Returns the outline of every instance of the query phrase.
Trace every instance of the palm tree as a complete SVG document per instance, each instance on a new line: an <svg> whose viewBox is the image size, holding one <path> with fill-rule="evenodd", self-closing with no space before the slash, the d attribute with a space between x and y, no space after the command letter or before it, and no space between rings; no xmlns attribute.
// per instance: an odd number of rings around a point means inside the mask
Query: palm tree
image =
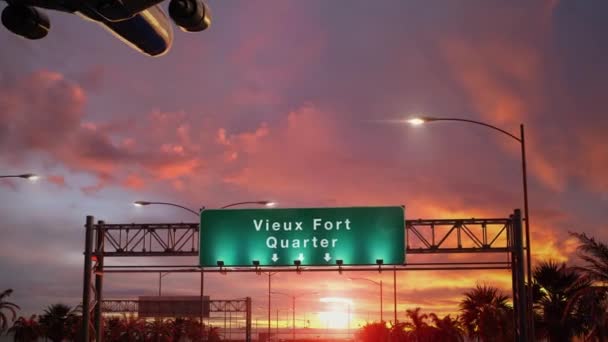
<svg viewBox="0 0 608 342"><path fill-rule="evenodd" d="M210 342L220 342L221 340L219 333L219 328L217 327L210 327L207 333L207 341Z"/></svg>
<svg viewBox="0 0 608 342"><path fill-rule="evenodd" d="M113 317L105 320L104 329L104 341L121 341L122 336L125 334L125 328L123 320L118 317Z"/></svg>
<svg viewBox="0 0 608 342"><path fill-rule="evenodd" d="M161 320L156 320L146 324L146 332L145 336L147 341L156 342L171 342L171 331L170 326Z"/></svg>
<svg viewBox="0 0 608 342"><path fill-rule="evenodd" d="M186 326L187 322L185 319L181 318L177 318L174 320L169 320L166 322L168 326L170 331L170 335L173 341L180 341L184 336L185 338L186 330Z"/></svg>
<svg viewBox="0 0 608 342"><path fill-rule="evenodd" d="M392 324L389 330L389 340L390 342L394 342L409 341L409 335L410 335L408 331L409 323L403 322L398 322L396 323L392 323Z"/></svg>
<svg viewBox="0 0 608 342"><path fill-rule="evenodd" d="M7 315L2 311L7 311L11 313L12 317L9 321L14 321L16 317L16 311L21 308L17 305L7 301L4 299L12 294L13 290L12 289L8 289L0 293L0 334L6 330L8 326L9 319Z"/></svg>
<svg viewBox="0 0 608 342"><path fill-rule="evenodd" d="M437 341L454 342L464 342L464 331L457 315L456 319L452 319L450 315L444 316L441 320L436 314L432 313L428 316L430 316L437 329L436 339Z"/></svg>
<svg viewBox="0 0 608 342"><path fill-rule="evenodd" d="M358 337L361 341L368 342L388 342L390 334L385 322L374 322L372 323L368 323L364 326L361 329L358 333Z"/></svg>
<svg viewBox="0 0 608 342"><path fill-rule="evenodd" d="M203 340L203 333L201 330L201 325L200 321L193 319L189 319L185 321L184 333L190 341L199 341ZM204 331L204 327L203 325L203 329Z"/></svg>
<svg viewBox="0 0 608 342"><path fill-rule="evenodd" d="M406 323L406 327L408 331L408 337L410 341L421 342L431 341L434 339L434 335L436 335L436 328L431 326L425 322L428 317L428 314L420 314L422 308L418 307L413 310L410 309L406 310L406 315L411 322Z"/></svg>
<svg viewBox="0 0 608 342"><path fill-rule="evenodd" d="M43 327L45 332L45 336L54 342L60 342L71 334L71 323L75 316L71 307L63 304L53 304L46 308L43 315L40 318L40 323Z"/></svg>
<svg viewBox="0 0 608 342"><path fill-rule="evenodd" d="M139 341L143 341L145 336L146 330L145 323L143 320L137 319L133 317L123 319L122 326L123 331L120 335L120 341L126 342Z"/></svg>
<svg viewBox="0 0 608 342"><path fill-rule="evenodd" d="M579 257L588 264L576 268L583 272L587 278L598 283L603 286L608 286L608 245L595 240L594 238L590 237L583 233L569 233L579 239L580 244L577 248Z"/></svg>
<svg viewBox="0 0 608 342"><path fill-rule="evenodd" d="M35 342L42 334L41 328L37 320L37 315L33 315L29 318L20 317L15 321L13 325L8 331L9 334L12 333L14 342Z"/></svg>
<svg viewBox="0 0 608 342"><path fill-rule="evenodd" d="M587 264L574 268L582 273L583 277L590 282L591 286L580 293L581 306L587 308L586 322L589 333L586 338L590 339L592 338L602 341L608 339L608 245L594 239L583 233L571 233L570 234L578 239L580 244L577 249L578 255Z"/></svg>
<svg viewBox="0 0 608 342"><path fill-rule="evenodd" d="M590 286L589 282L581 278L581 274L575 269L566 267L565 263L560 264L552 260L540 262L535 268L533 272L533 279L538 290L533 292L538 296L534 298L536 312L540 314L541 319L538 330L542 337L547 337L549 342L554 342L569 341L575 336L582 334L585 330L584 317L579 305L574 302L582 291Z"/></svg>
<svg viewBox="0 0 608 342"><path fill-rule="evenodd" d="M465 297L461 302L459 306L462 313L461 319L469 337L482 341L513 341L513 312L508 302L509 297L505 295L498 289L494 287L483 285L484 286L477 285L475 288L465 293Z"/></svg>

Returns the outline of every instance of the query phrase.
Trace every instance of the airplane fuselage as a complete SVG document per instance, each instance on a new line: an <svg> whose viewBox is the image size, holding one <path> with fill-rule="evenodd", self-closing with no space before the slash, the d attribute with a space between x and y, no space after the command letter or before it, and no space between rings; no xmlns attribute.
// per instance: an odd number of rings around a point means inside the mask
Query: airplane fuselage
<svg viewBox="0 0 608 342"><path fill-rule="evenodd" d="M151 56L158 56L164 54L170 49L173 39L173 29L168 17L158 4L164 0L5 0L9 4L2 15L4 25L15 33L30 39L39 39L45 36L50 28L50 24L47 17L35 8L42 8L72 13L100 24L121 40L135 49ZM210 16L206 5L200 0L171 0L170 10L173 20L185 31L202 31L210 25Z"/></svg>

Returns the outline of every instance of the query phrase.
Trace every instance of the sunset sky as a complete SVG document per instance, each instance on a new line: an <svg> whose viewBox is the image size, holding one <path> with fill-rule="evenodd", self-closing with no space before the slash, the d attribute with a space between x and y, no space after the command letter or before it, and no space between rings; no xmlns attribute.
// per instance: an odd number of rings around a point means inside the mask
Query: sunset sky
<svg viewBox="0 0 608 342"><path fill-rule="evenodd" d="M576 244L567 231L584 232L608 242L608 124L607 1L358 1L209 1L214 22L208 31L189 35L176 29L172 50L161 58L150 58L130 49L95 24L73 15L49 12L53 29L44 41L26 41L0 28L0 174L32 172L45 176L34 184L24 180L0 180L0 290L14 288L11 300L21 306L23 315L38 312L57 301L75 305L81 301L85 215L111 223L197 221L191 213L171 207L133 207L134 199L173 202L195 209L248 200L273 200L286 207L406 205L406 218L507 217L514 208L523 208L519 144L486 128L457 123L435 123L420 127L378 121L404 119L416 114L484 120L517 135L520 122L526 126L533 261L550 259L576 263ZM347 281L347 275L384 281L385 317L392 319L392 273L336 274L281 274L273 277L273 290L290 293L321 292L298 300L298 315L326 310L319 297L352 297L356 319L378 318L378 287L370 283ZM454 313L463 292L479 283L498 286L510 294L510 276L508 271L406 272L398 274L398 311L420 306L427 312ZM253 297L256 315L265 315L267 278L252 274L208 275L204 289L213 298ZM157 275L113 275L106 276L106 298L127 298L157 294ZM198 275L170 274L163 279L164 294L198 294ZM274 297L278 308L291 307L287 296ZM196 265L195 257L180 262Z"/></svg>

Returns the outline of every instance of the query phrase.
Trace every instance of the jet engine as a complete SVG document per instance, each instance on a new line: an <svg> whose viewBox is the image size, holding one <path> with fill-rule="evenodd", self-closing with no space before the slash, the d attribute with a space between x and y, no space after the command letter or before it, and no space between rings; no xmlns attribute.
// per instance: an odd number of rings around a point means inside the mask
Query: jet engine
<svg viewBox="0 0 608 342"><path fill-rule="evenodd" d="M183 31L192 32L202 31L208 28L211 23L211 16L208 8L202 0L171 0L169 6L169 13L176 25L180 27Z"/></svg>
<svg viewBox="0 0 608 342"><path fill-rule="evenodd" d="M32 7L15 4L11 4L4 8L2 12L1 19L2 23L7 29L15 34L22 36L29 39L39 39L43 38L48 34L50 27L50 22L47 16L43 13Z"/></svg>

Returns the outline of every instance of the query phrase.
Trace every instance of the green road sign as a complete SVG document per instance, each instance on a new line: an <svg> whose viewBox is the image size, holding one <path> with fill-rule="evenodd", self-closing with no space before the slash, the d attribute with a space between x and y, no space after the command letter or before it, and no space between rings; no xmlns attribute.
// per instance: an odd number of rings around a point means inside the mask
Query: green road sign
<svg viewBox="0 0 608 342"><path fill-rule="evenodd" d="M336 260L343 260L343 265L376 265L376 260L382 259L384 265L396 265L405 263L405 220L403 207L348 207L343 208L269 209L230 209L204 210L201 214L200 249L200 265L204 267L218 266L218 261L223 261L224 266L252 266L254 260L259 261L260 266L293 266L295 260L300 260L301 265L317 266L336 265Z"/></svg>

